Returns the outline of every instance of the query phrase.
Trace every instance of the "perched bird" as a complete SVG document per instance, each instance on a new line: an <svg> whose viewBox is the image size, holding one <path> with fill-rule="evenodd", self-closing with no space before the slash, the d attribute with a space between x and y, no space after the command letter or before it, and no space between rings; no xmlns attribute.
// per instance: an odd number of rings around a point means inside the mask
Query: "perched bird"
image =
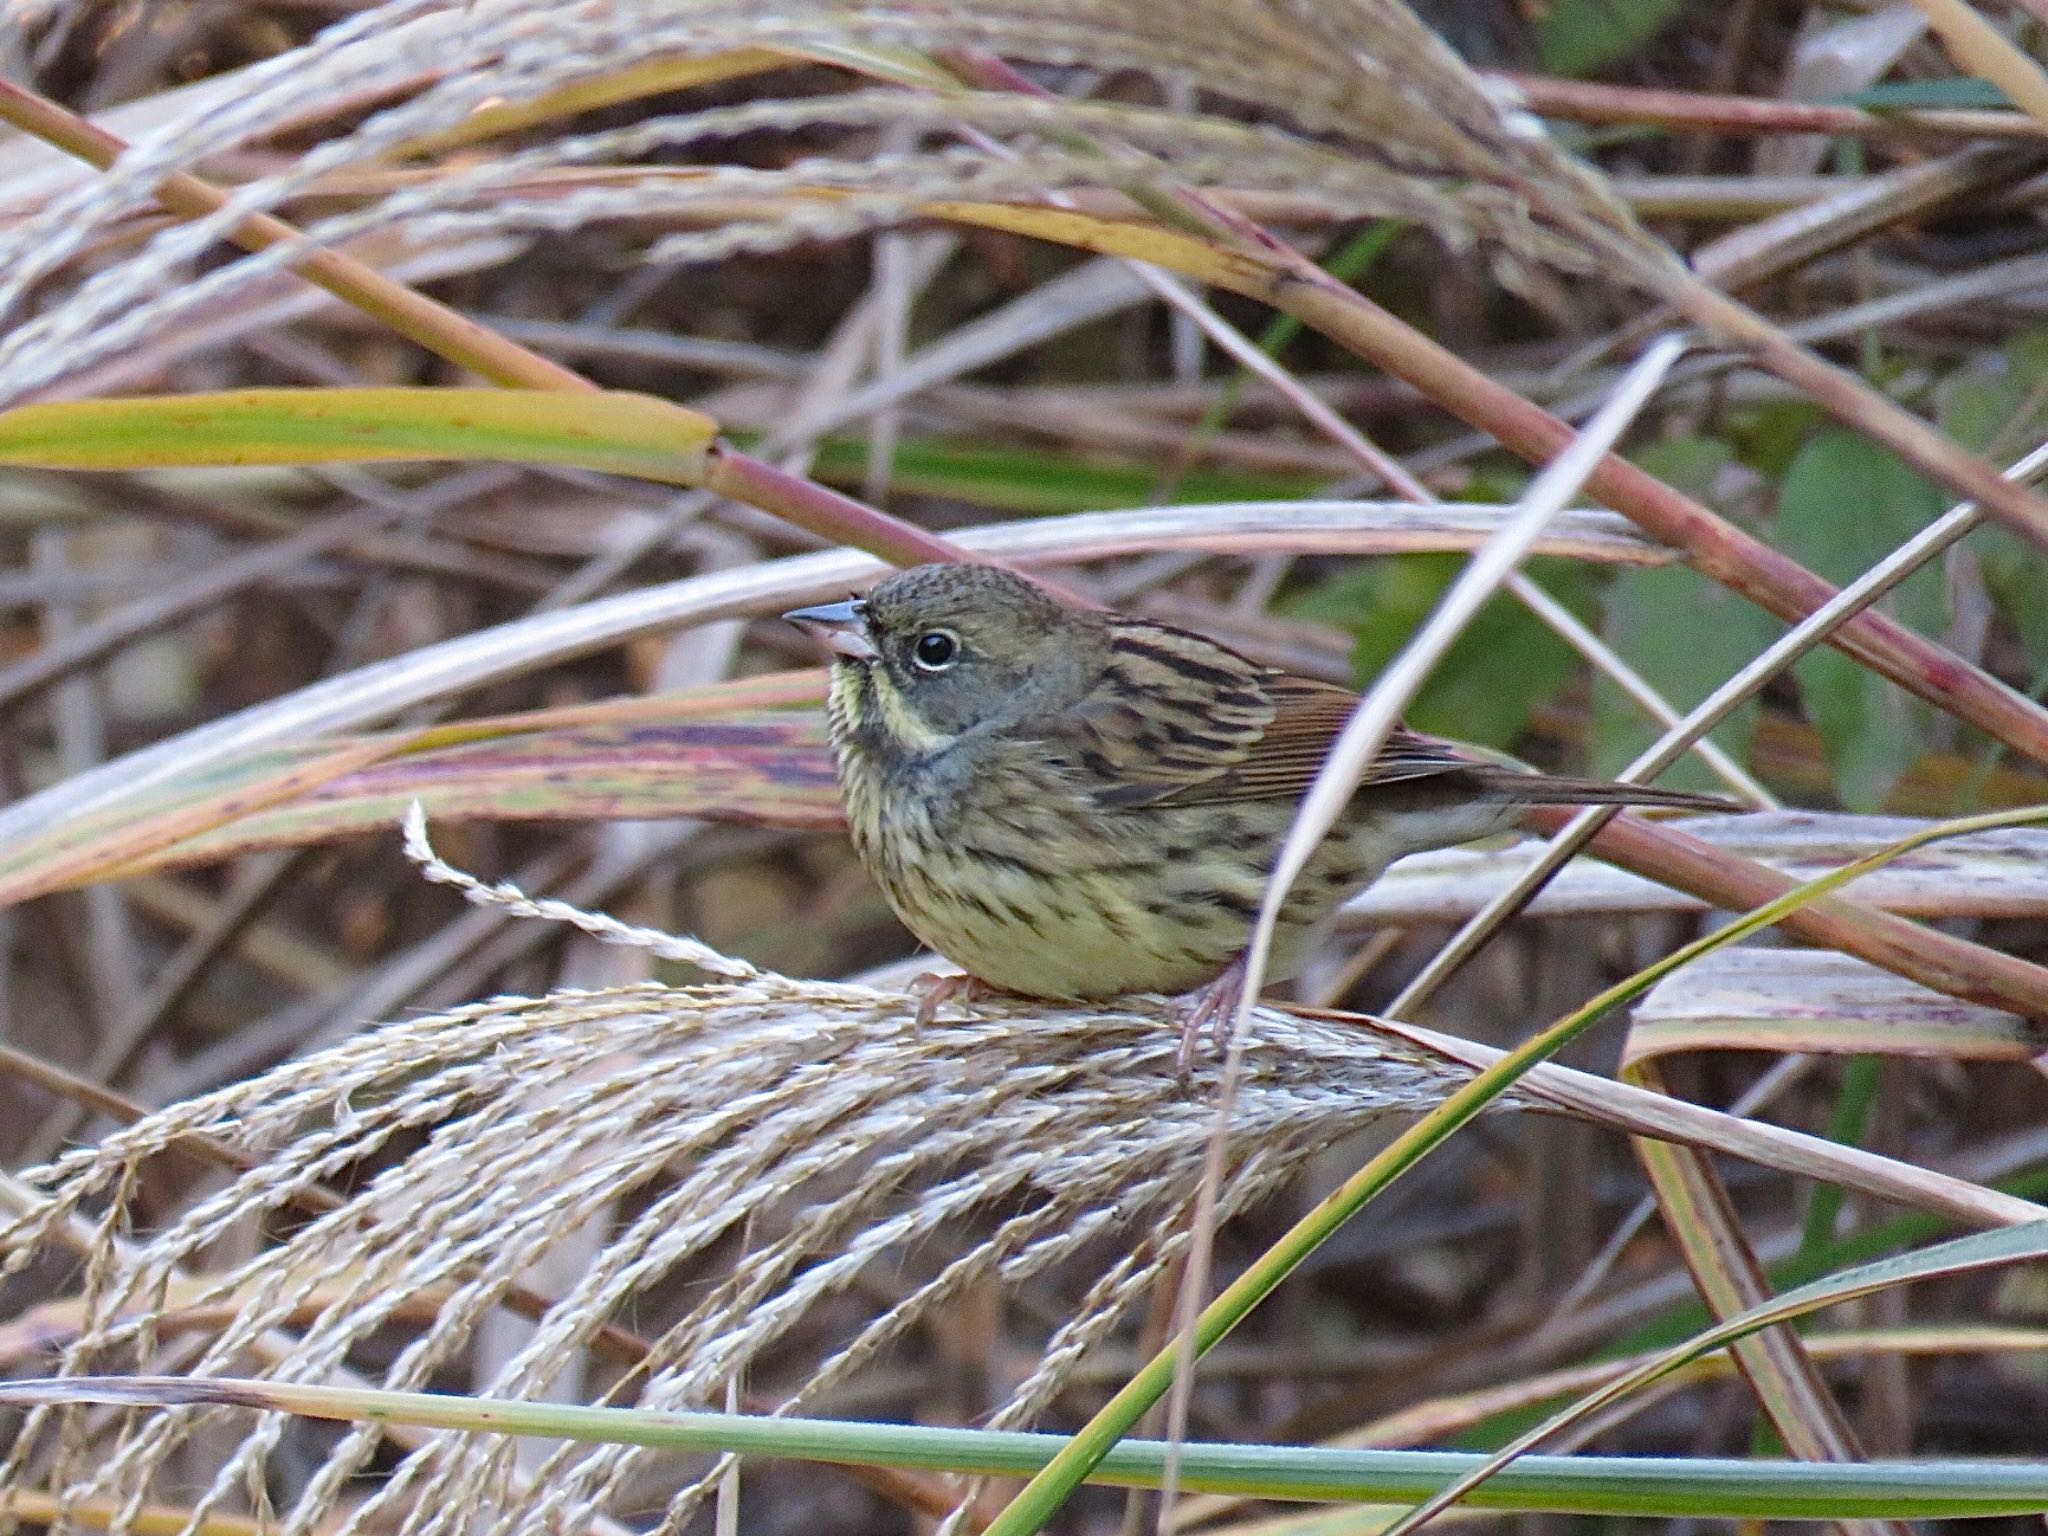
<svg viewBox="0 0 2048 1536"><path fill-rule="evenodd" d="M1129 992L1196 993L1184 1018L1183 1066L1204 1019L1227 1025L1241 988L1241 962L1277 852L1302 798L1358 700L1352 691L1262 665L1207 637L1150 620L1072 607L1004 568L935 564L893 573L863 598L786 613L834 653L828 717L848 819L858 855L902 921L922 941L989 987L1046 999L1085 1000ZM1732 801L1638 785L1541 775L1405 729L1395 732L1282 906L1270 968L1276 980L1292 975L1341 903L1402 855L1483 838L1509 828L1527 806L1617 804L1730 810Z"/></svg>

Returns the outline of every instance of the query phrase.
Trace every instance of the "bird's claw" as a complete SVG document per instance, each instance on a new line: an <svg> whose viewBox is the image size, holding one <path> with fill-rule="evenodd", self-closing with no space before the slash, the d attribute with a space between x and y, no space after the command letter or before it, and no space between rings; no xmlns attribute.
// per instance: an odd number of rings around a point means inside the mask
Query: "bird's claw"
<svg viewBox="0 0 2048 1536"><path fill-rule="evenodd" d="M1202 1028L1208 1025L1218 1055L1227 1054L1246 979L1245 959L1240 955L1215 978L1183 996L1179 1001L1181 1037L1176 1057L1177 1076L1184 1082L1190 1078Z"/></svg>
<svg viewBox="0 0 2048 1536"><path fill-rule="evenodd" d="M926 973L911 983L908 990L919 1000L913 1024L921 1030L934 1023L938 1008L950 1001L968 1005L990 994L995 990L979 978L963 973Z"/></svg>

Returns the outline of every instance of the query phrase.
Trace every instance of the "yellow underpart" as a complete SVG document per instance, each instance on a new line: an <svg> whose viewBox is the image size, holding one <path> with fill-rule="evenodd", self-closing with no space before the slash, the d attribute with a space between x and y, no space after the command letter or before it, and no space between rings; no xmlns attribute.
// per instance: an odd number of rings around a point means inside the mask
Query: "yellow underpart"
<svg viewBox="0 0 2048 1536"><path fill-rule="evenodd" d="M1122 899L1116 889L1098 889L1079 881L1063 892L1065 912L1056 909L1043 892L1023 888L984 869L970 873L955 868L940 873L985 883L989 897L1014 898L1030 917L1020 922L1005 912L996 917L937 891L912 886L898 894L905 919L922 940L965 970L998 987L1028 995L1074 998L1097 997L1130 990L1181 991L1202 981L1218 967L1178 954L1180 936ZM1123 934L1102 918L1102 907L1120 908L1128 920Z"/></svg>

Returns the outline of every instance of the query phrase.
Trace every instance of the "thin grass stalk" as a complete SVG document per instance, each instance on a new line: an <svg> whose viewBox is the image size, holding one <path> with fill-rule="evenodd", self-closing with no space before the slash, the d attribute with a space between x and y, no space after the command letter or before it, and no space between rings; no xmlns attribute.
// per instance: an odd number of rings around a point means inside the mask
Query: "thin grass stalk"
<svg viewBox="0 0 2048 1536"><path fill-rule="evenodd" d="M2007 138L2033 141L2048 135L2048 126L2023 112L1998 109L1911 108L1879 111L1864 108L1759 97L1639 87L1512 72L1500 77L1520 93L1531 110L1546 118L1625 127L1650 126L1725 135L1823 134L1832 137L1951 137L1976 140Z"/></svg>
<svg viewBox="0 0 2048 1536"><path fill-rule="evenodd" d="M1245 981L1232 1030L1240 1026L1262 981L1281 906L1292 885L1349 802L1360 779L1431 670L1534 545L1543 527L1576 495L1584 479L1643 408L1686 348L1682 340L1668 337L1647 349L1608 403L1584 429L1571 448L1535 478L1518 507L1516 519L1473 557L1425 622L1361 698L1305 797L1279 853L1248 949Z"/></svg>
<svg viewBox="0 0 2048 1536"><path fill-rule="evenodd" d="M1758 364L1799 389L1842 422L1891 449L1915 468L1962 496L1974 499L2005 525L2037 545L2048 548L2048 504L2029 489L2003 477L1980 458L1960 448L1939 431L1849 373L1798 344L1757 313L1715 289L1698 282L1688 284L1675 299L1681 311L1718 338L1747 349Z"/></svg>
<svg viewBox="0 0 2048 1536"><path fill-rule="evenodd" d="M1172 1445L1184 1439L1195 1357L1196 1313L1207 1291L1218 1192L1222 1185L1229 1123L1242 1067L1245 1022L1262 986L1282 903L1314 852L1349 803L1362 777L1431 670L1532 548L1543 529L1578 492L1585 475L1643 409L1685 349L1683 341L1669 337L1648 348L1571 449L1535 479L1520 502L1514 519L1472 558L1423 625L1359 700L1301 803L1275 860L1244 958L1242 983L1230 1018L1225 1074L1195 1217L1195 1239L1184 1274L1178 1307L1175 1380L1169 1406L1167 1440ZM1174 1464L1169 1460L1161 1518L1167 1521L1176 1495Z"/></svg>
<svg viewBox="0 0 2048 1536"><path fill-rule="evenodd" d="M1670 732L1680 727L1685 717L1589 627L1540 585L1518 571L1509 578L1508 589L1546 624L1586 656L1656 722ZM1782 810L1783 802L1748 771L1710 740L1700 735L1687 747L1736 794L1758 809Z"/></svg>

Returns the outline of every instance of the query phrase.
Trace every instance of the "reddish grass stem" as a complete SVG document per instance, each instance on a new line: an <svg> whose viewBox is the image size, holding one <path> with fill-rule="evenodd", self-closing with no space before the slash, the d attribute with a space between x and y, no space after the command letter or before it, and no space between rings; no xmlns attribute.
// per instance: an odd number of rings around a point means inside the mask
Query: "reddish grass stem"
<svg viewBox="0 0 2048 1536"><path fill-rule="evenodd" d="M1530 109L1545 117L1589 123L1656 126L1721 135L1814 134L1857 136L2000 138L2038 139L2048 135L2048 126L2016 110L1935 109L1893 112L1754 97L1622 86L1541 76L1508 74L1501 76L1520 91Z"/></svg>
<svg viewBox="0 0 2048 1536"><path fill-rule="evenodd" d="M1825 897L1786 917L1779 926L1792 934L1854 956L1948 996L2036 1019L2048 1019L2048 969L1872 906L1839 897ZM1593 851L1612 862L1729 910L1750 911L1798 887L1799 880L1717 848L1671 825L1624 815L1615 819L1594 838ZM1561 809L1533 811L1528 819L1548 832L1560 830L1575 813Z"/></svg>

